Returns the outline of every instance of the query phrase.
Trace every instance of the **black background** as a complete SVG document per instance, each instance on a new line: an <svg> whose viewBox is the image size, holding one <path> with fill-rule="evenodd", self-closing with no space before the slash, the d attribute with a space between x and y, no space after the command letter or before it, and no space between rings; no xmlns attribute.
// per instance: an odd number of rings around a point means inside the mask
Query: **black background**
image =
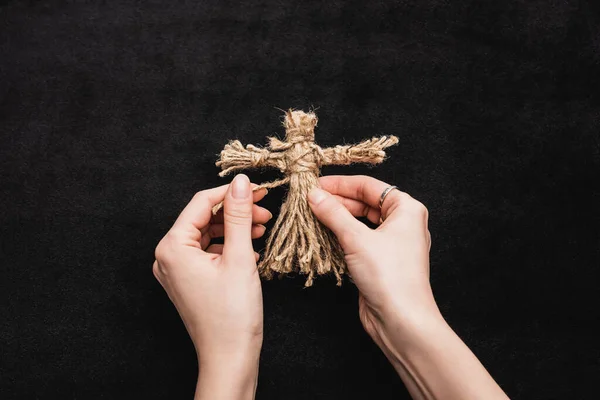
<svg viewBox="0 0 600 400"><path fill-rule="evenodd" d="M227 140L237 138L246 143L264 144L266 135L282 134L280 108L316 108L320 121L316 133L320 145L348 143L380 134L396 134L401 140L384 165L373 168L359 166L324 168L323 174L368 174L397 185L427 205L430 211L432 284L443 314L512 398L535 399L597 398L600 348L590 325L600 322L597 307L599 251L600 6L588 1L425 1L399 2L198 1L88 2L2 2L0 13L0 398L60 398L191 398L197 372L193 347L175 310L151 273L154 247L195 192L229 181L217 177L216 157ZM303 276L264 283L265 331L258 399L408 398L404 386L359 324L356 289L347 281L340 290L330 279L320 279L312 289L302 290ZM273 190L263 204L276 213L284 189ZM249 174L257 182L278 177L275 172Z"/></svg>

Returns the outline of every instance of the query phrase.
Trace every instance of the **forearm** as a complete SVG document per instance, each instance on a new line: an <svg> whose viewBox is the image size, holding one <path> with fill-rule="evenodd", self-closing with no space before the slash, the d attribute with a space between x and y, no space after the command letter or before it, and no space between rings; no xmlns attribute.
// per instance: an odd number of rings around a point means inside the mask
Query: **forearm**
<svg viewBox="0 0 600 400"><path fill-rule="evenodd" d="M507 397L471 351L453 331L438 313L432 313L415 320L410 326L393 323L385 328L389 333L385 335L388 344L386 354L415 399L430 399L434 400L445 399L507 399Z"/></svg>
<svg viewBox="0 0 600 400"><path fill-rule="evenodd" d="M230 357L217 360L207 360L199 361L199 373L195 396L195 400L250 400L254 399L258 380L259 358L259 351L252 354L246 355L233 355Z"/></svg>

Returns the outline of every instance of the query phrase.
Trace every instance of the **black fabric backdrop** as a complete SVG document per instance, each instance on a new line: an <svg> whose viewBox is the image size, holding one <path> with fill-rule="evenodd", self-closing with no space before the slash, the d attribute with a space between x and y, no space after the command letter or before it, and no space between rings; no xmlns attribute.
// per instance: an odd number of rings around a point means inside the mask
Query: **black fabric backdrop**
<svg viewBox="0 0 600 400"><path fill-rule="evenodd" d="M320 119L316 138L321 145L348 143L375 135L395 134L401 139L384 165L325 168L323 174L368 174L395 184L426 204L430 211L432 284L443 314L512 398L532 399L597 398L600 352L591 324L600 322L597 307L599 252L600 6L588 1L411 1L394 2L192 1L101 2L89 1L3 2L0 8L0 393L2 399L192 398L197 373L193 348L177 313L151 274L154 247L195 192L229 181L217 177L216 156L229 138L260 145L267 135L282 134L280 108L316 108ZM258 399L409 398L401 382L362 329L357 316L357 293L351 282L338 289L331 280L320 279L312 289L302 290L303 276L264 283L265 329ZM275 213L285 190L274 190L263 203ZM275 172L250 173L255 183L277 177Z"/></svg>

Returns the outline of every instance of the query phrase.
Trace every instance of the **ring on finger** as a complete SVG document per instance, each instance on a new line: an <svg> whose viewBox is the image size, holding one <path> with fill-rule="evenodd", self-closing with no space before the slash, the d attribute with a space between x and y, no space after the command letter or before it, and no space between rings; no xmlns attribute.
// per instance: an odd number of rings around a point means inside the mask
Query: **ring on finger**
<svg viewBox="0 0 600 400"><path fill-rule="evenodd" d="M391 186L387 187L382 193L380 197L379 204L379 208L382 209L382 206L385 199L388 194L394 189L399 190L397 187L398 186Z"/></svg>

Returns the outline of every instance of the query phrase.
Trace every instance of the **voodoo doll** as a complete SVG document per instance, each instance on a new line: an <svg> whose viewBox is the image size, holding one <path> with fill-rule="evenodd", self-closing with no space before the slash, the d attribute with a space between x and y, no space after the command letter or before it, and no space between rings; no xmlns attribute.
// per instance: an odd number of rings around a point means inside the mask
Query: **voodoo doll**
<svg viewBox="0 0 600 400"><path fill-rule="evenodd" d="M286 130L285 141L270 136L268 148L260 148L250 144L244 147L239 140L232 141L225 146L216 165L222 169L219 175L224 176L234 171L250 168L271 167L279 169L286 177L259 185L252 190L268 189L286 184L290 185L287 196L281 207L280 213L267 240L264 257L258 266L261 275L270 280L274 273L284 274L298 272L308 275L305 286L311 286L315 276L333 272L337 280L337 286L341 285L341 279L346 267L343 252L334 234L316 219L308 204L307 195L312 188L319 186L318 181L321 165L346 165L359 162L374 164L381 163L386 155L383 149L396 144L399 140L394 136L385 136L364 141L355 145L340 145L330 148L321 148L315 143L314 129L317 124L317 116L312 112L307 113L291 109L285 113L283 124ZM215 214L222 208L221 202L212 209Z"/></svg>

